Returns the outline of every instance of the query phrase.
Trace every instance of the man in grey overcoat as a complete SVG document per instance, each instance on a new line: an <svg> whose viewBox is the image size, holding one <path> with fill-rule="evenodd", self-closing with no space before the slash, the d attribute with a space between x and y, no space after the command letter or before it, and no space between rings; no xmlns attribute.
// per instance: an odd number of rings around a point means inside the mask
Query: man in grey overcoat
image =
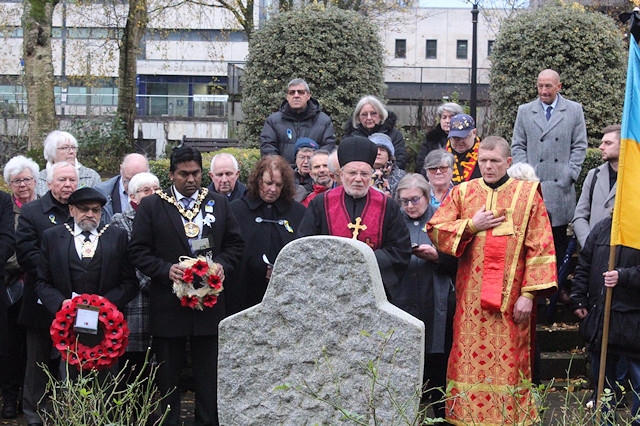
<svg viewBox="0 0 640 426"><path fill-rule="evenodd" d="M616 186L620 150L621 130L620 123L605 127L602 131L603 135L601 144L598 148L605 163L589 171L582 186L582 191L576 207L572 224L574 232L581 247L585 246L587 237L596 224L610 215L615 202Z"/></svg>
<svg viewBox="0 0 640 426"><path fill-rule="evenodd" d="M575 184L586 156L587 142L586 126L582 106L578 103L567 99L558 94L562 86L559 75L555 70L547 69L538 74L537 84L538 98L531 102L519 106L512 139L512 156L514 163L525 162L533 166L541 182L543 198L551 220L558 264L562 263L568 244L568 238L566 234L567 225L572 221L576 205Z"/></svg>

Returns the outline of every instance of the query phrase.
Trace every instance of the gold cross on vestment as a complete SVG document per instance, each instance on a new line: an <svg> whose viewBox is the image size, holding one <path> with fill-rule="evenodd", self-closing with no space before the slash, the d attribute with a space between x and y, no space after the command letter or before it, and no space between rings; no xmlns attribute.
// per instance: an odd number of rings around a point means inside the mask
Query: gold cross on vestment
<svg viewBox="0 0 640 426"><path fill-rule="evenodd" d="M363 231L367 229L367 225L361 224L362 220L360 216L355 219L355 224L351 223L350 222L347 226L348 228L353 230L353 234L352 239L357 239L357 235L358 236L360 231Z"/></svg>

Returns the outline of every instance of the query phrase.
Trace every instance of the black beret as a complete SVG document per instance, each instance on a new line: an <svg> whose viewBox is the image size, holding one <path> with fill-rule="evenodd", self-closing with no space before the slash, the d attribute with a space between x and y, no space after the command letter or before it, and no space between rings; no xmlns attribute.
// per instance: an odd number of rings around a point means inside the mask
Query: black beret
<svg viewBox="0 0 640 426"><path fill-rule="evenodd" d="M68 200L68 205L76 205L85 203L90 202L97 202L104 206L107 201L106 197L99 191L93 188L88 187L84 187L79 189L72 193Z"/></svg>
<svg viewBox="0 0 640 426"><path fill-rule="evenodd" d="M378 152L377 145L365 137L357 136L343 138L338 148L338 160L341 167L350 162L357 161L365 162L373 167Z"/></svg>

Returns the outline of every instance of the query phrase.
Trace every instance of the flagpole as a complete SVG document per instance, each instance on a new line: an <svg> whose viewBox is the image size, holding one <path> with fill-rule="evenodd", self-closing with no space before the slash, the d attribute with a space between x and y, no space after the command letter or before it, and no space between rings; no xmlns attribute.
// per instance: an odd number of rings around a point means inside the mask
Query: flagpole
<svg viewBox="0 0 640 426"><path fill-rule="evenodd" d="M604 391L604 387L606 368L607 352L609 333L610 316L612 300L613 287L606 287L606 292L603 319L603 329L601 343L600 359L597 392L597 400L596 423L600 425L600 419L602 398ZM608 268L609 272L615 268L615 252L616 246L611 245L610 248Z"/></svg>

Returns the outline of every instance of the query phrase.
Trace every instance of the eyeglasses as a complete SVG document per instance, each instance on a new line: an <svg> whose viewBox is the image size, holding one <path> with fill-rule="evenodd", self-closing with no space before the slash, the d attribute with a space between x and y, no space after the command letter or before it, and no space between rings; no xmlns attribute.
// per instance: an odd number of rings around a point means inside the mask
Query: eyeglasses
<svg viewBox="0 0 640 426"><path fill-rule="evenodd" d="M371 178L371 173L373 172L357 171L346 171L342 168L342 173L348 178L353 179L357 179L355 178L359 177L363 180L366 180Z"/></svg>
<svg viewBox="0 0 640 426"><path fill-rule="evenodd" d="M155 191L159 189L158 187L150 188L152 187L146 187L136 191L136 193L143 193L146 195L148 195L155 192Z"/></svg>
<svg viewBox="0 0 640 426"><path fill-rule="evenodd" d="M305 161L311 161L309 160L313 157L311 156L297 155L297 159L304 162Z"/></svg>
<svg viewBox="0 0 640 426"><path fill-rule="evenodd" d="M422 196L417 196L407 199L402 198L401 197L400 202L402 206L406 206L410 203L415 206L422 198Z"/></svg>
<svg viewBox="0 0 640 426"><path fill-rule="evenodd" d="M63 146L56 148L61 151L68 151L66 152L73 151L77 151L78 149L78 147L76 146Z"/></svg>
<svg viewBox="0 0 640 426"><path fill-rule="evenodd" d="M291 89L293 90L288 90L287 94L290 96L292 96L296 95L296 92L299 95L303 95L307 93L307 90L303 89Z"/></svg>
<svg viewBox="0 0 640 426"><path fill-rule="evenodd" d="M17 179L11 180L10 183L15 186L19 186L23 184L28 185L35 180L34 179L33 177L26 177L28 178Z"/></svg>
<svg viewBox="0 0 640 426"><path fill-rule="evenodd" d="M364 118L370 117L373 118L377 117L379 115L378 112L373 111L375 112L361 113L360 112L359 117Z"/></svg>
<svg viewBox="0 0 640 426"><path fill-rule="evenodd" d="M94 214L100 214L102 210L101 207L94 207L92 208L80 205L76 205L75 208L81 212L84 213L86 213L90 211Z"/></svg>
<svg viewBox="0 0 640 426"><path fill-rule="evenodd" d="M438 171L443 174L448 171L450 167L448 166L439 166L441 167L427 168L427 171L433 174L436 174Z"/></svg>

